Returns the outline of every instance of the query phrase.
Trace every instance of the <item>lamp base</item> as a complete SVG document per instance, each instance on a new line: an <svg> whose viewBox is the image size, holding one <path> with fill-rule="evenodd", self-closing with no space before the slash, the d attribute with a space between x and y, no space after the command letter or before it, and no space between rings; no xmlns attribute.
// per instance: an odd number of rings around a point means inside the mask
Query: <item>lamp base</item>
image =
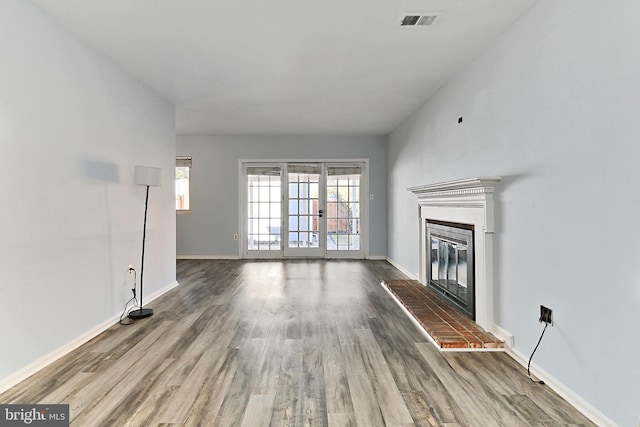
<svg viewBox="0 0 640 427"><path fill-rule="evenodd" d="M132 319L140 319L149 317L153 315L153 309L145 308L141 308L131 311L128 315L128 317Z"/></svg>

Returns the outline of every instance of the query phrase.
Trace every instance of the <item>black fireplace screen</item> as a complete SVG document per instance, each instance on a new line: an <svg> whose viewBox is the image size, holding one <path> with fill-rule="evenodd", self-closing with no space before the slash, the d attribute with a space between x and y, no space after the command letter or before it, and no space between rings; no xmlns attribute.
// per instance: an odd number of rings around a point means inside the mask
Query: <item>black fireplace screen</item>
<svg viewBox="0 0 640 427"><path fill-rule="evenodd" d="M473 225L447 223L438 221L427 221L426 232L428 251L427 267L428 286L439 294L446 301L470 318L475 320L475 305L473 247Z"/></svg>

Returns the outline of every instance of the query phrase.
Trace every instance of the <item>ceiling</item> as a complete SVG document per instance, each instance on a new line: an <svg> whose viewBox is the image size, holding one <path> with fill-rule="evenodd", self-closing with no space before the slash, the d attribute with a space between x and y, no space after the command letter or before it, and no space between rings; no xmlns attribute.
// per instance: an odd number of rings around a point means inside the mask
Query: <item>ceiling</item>
<svg viewBox="0 0 640 427"><path fill-rule="evenodd" d="M183 134L387 134L475 56L499 33L536 1L528 0L283 0L31 0L55 17L81 39L100 50L135 77L149 85L176 105L176 132ZM400 27L404 12L436 12L440 14L432 26Z"/></svg>

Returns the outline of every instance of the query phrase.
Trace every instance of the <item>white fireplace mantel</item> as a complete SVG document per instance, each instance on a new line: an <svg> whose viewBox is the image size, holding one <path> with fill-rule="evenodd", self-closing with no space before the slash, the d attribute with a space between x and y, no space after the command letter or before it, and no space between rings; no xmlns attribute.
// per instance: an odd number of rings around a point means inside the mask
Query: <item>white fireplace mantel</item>
<svg viewBox="0 0 640 427"><path fill-rule="evenodd" d="M412 187L407 189L417 195L420 208L420 280L423 284L427 283L427 263L426 223L428 219L474 225L475 275L475 301L476 323L489 332L494 332L493 279L493 235L495 227L494 220L494 201L493 197L496 185L500 182L501 177L493 176L458 180Z"/></svg>

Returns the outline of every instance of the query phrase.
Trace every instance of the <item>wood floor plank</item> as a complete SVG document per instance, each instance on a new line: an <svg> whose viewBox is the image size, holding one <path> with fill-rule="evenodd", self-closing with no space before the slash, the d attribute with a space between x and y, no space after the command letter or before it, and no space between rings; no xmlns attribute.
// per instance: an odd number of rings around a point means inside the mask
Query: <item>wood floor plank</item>
<svg viewBox="0 0 640 427"><path fill-rule="evenodd" d="M339 314L334 307L323 312L324 321L320 323L318 327L320 338L320 343L322 350L322 368L325 388L324 391L327 413L327 418L329 425L332 425L332 418L339 425L355 425L355 414L347 377L347 371L342 356L342 352L338 332Z"/></svg>
<svg viewBox="0 0 640 427"><path fill-rule="evenodd" d="M509 427L522 426L526 426L522 419L510 408L502 404L502 399L496 401L496 397L492 392L486 395L482 394L490 391L484 384L471 381L460 376L456 375L455 371L447 364L440 361L438 368L435 371L443 385L448 389L455 398L460 408L464 408L464 412L461 411L455 415L458 419L462 420L461 424L466 425L492 425ZM425 347L432 344L421 343L415 344L421 352L426 350ZM476 399L481 395L486 396L486 401L483 399Z"/></svg>
<svg viewBox="0 0 640 427"><path fill-rule="evenodd" d="M377 342L373 336L370 329L360 329L355 331L358 341L366 371L369 373L383 418L387 425L405 425L413 422L402 396L396 384Z"/></svg>
<svg viewBox="0 0 640 427"><path fill-rule="evenodd" d="M275 402L271 422L274 425L285 425L298 426L302 425L302 408L303 376L302 361L303 343L301 339L286 339L284 345L284 350L281 362L280 375L277 388Z"/></svg>
<svg viewBox="0 0 640 427"><path fill-rule="evenodd" d="M353 404L356 421L358 425L384 425L384 419L376 398L374 390L369 377L364 367L362 356L356 344L349 344L345 345L341 345L342 359L346 370L351 399Z"/></svg>
<svg viewBox="0 0 640 427"><path fill-rule="evenodd" d="M280 369L285 339L281 329L276 326L271 329L269 334L266 339L262 354L256 359L256 380L251 394L260 395L275 395L279 378Z"/></svg>
<svg viewBox="0 0 640 427"><path fill-rule="evenodd" d="M308 323L306 328L302 328L307 332L303 332L302 376L303 383L302 400L302 425L326 426L328 423L327 414L326 389L323 360L324 351L320 344L320 336L310 336L308 332L312 330L317 332L317 328Z"/></svg>
<svg viewBox="0 0 640 427"><path fill-rule="evenodd" d="M139 356L146 369L138 369L138 365L124 364L112 366L108 373L118 372L118 378L110 383L110 387L106 393L101 389L94 387L98 382L91 383L89 387L83 388L80 393L70 400L71 420L80 425L113 425L109 422L109 418L119 417L116 413L125 414L132 412L144 400L153 384L156 377L164 372L163 365L166 358L162 352L153 351L147 347L144 354L139 352L131 354ZM162 340L170 347L179 340L179 336L174 335ZM74 417L74 412L81 407L90 407L91 411L81 410Z"/></svg>
<svg viewBox="0 0 640 427"><path fill-rule="evenodd" d="M130 405L131 410L129 412L125 411L113 411L109 419L104 423L110 425L129 425L134 426L151 425L149 421L162 409L171 398L171 394L175 388L167 386L164 382L155 382L146 392L137 394L135 398L135 404ZM160 369L165 369L165 372L171 370L171 365L176 361L171 359L166 359Z"/></svg>
<svg viewBox="0 0 640 427"><path fill-rule="evenodd" d="M271 423L271 419L274 408L275 395L254 395L256 394L250 396L242 421L241 427L254 427L269 426Z"/></svg>
<svg viewBox="0 0 640 427"><path fill-rule="evenodd" d="M165 322L160 322L156 328L143 338L125 354L117 360L96 372L96 380L79 389L67 402L70 406L70 419L79 423L85 420L88 424L90 419L99 421L109 416L110 413L124 397L127 392L136 387L136 380L140 381L144 376L155 371L162 362L161 353L150 349L158 345L171 327ZM179 335L173 335L169 342L170 345L178 341ZM143 384L142 388L146 388L148 384Z"/></svg>
<svg viewBox="0 0 640 427"><path fill-rule="evenodd" d="M127 326L116 325L0 396L0 403L70 403L72 425L173 426L409 426L561 426L593 424L547 387L531 383L520 365L504 353L444 354L434 348L379 285L382 280L406 279L404 274L385 261L319 260L179 260L175 268L180 285L153 302L154 316Z"/></svg>
<svg viewBox="0 0 640 427"><path fill-rule="evenodd" d="M447 389L438 376L437 369L449 369L445 360L439 360L440 355L439 351L428 343L423 347L423 351L428 353L428 357L416 347L415 343L404 336L403 327L413 327L413 325L396 324L385 315L380 319L370 319L371 328L376 337L385 357L388 366L400 391L406 393L419 393L424 395L425 399L413 400L412 405L426 404L426 406L416 409L433 415L439 425L449 423L466 422L459 417L464 413L451 391ZM392 329L389 325L394 325Z"/></svg>
<svg viewBox="0 0 640 427"><path fill-rule="evenodd" d="M254 386L256 379L255 375L256 371L254 363L260 356L263 352L267 340L263 338L251 338L241 348L239 355L239 365L227 390L225 398L216 419L217 425L225 425L236 426L241 424L243 418L243 414L250 397L250 391Z"/></svg>
<svg viewBox="0 0 640 427"><path fill-rule="evenodd" d="M205 426L222 425L218 420L220 409L227 398L235 375L240 365L240 351L237 349L229 349L226 353L219 370L212 370L212 374L204 383L200 393L194 401L190 402L183 402L183 404L191 406L190 411L187 417L184 421L184 426ZM176 401L181 402L177 398Z"/></svg>

